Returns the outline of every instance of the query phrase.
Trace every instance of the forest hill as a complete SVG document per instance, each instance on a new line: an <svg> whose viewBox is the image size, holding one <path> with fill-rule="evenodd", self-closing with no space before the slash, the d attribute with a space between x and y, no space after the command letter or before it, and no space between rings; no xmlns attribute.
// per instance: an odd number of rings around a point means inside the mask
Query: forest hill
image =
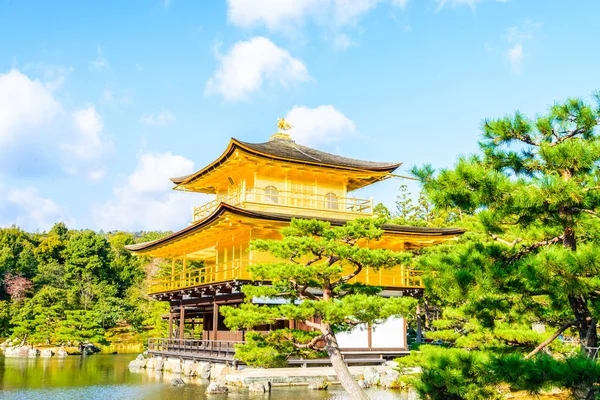
<svg viewBox="0 0 600 400"><path fill-rule="evenodd" d="M104 344L120 341L145 341L146 336L160 336L166 329L160 315L167 312L164 304L150 300L145 296L145 282L148 272L160 276L162 263L132 256L123 246L137 242L155 239L164 234L157 232L135 234L120 232L105 234L87 230L70 230L62 223L57 223L48 233L28 233L16 227L0 229L0 288L0 336L24 339L31 344L63 344L81 342Z"/></svg>

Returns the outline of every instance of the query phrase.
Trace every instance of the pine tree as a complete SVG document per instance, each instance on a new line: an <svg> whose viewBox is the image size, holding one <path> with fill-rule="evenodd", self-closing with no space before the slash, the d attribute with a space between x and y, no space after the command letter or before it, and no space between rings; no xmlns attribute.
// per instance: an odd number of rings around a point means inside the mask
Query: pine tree
<svg viewBox="0 0 600 400"><path fill-rule="evenodd" d="M265 324L274 324L278 319L300 321L319 333L306 338L307 342L296 343L294 334L281 333L278 337L282 340L293 341L294 348L320 350L317 344L322 342L340 382L353 399L369 399L354 380L343 360L336 338L336 332L352 330L359 325L376 323L394 315L410 315L414 314L415 300L408 297L385 298L377 295L381 288L347 283L367 268L374 270L389 268L401 264L408 259L409 255L382 249L371 249L358 246L358 241L365 240L374 241L381 237L383 219L357 219L341 227L332 227L328 222L312 220L292 220L290 226L282 230L283 240L255 240L251 245L254 250L268 252L282 261L248 266L253 278L262 281L270 281L272 285L246 285L242 289L248 302L237 308L223 306L220 311L225 317L225 324L231 329L250 328ZM287 299L288 303L277 306L261 306L251 303L252 299L259 297ZM237 356L251 355L254 363L258 357L269 357L269 352L250 351L246 346ZM279 353L273 352L272 357L277 357Z"/></svg>
<svg viewBox="0 0 600 400"><path fill-rule="evenodd" d="M454 169L444 169L436 173L430 165L413 169L413 174L420 179L427 194L436 206L442 208L457 208L464 215L474 215L477 221L469 235L465 235L457 244L433 250L421 260L422 266L438 272L436 277L430 279L431 295L451 301L466 315L474 318L485 327L493 328L499 322L530 322L536 320L556 325L559 333L571 327L576 328L584 351L598 346L596 326L600 310L600 282L599 217L597 213L600 206L600 141L598 129L600 122L600 96L596 95L597 106L592 106L579 99L571 99L551 107L547 114L530 119L518 112L513 116L484 121L479 154L460 158Z"/></svg>

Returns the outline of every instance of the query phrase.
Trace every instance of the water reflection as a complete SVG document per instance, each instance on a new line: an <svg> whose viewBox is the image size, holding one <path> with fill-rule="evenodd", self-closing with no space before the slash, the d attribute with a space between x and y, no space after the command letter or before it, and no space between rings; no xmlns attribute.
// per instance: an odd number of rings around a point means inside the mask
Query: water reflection
<svg viewBox="0 0 600 400"><path fill-rule="evenodd" d="M274 387L272 394L254 394L240 388L233 388L227 396L221 395L206 396L204 392L208 382L194 378L183 378L187 385L183 387L170 387L172 374L148 370L135 373L129 371L128 364L135 355L95 355L89 357L73 356L62 358L5 358L0 356L0 398L11 400L32 399L36 400L57 399L108 399L112 400L123 399L154 399L177 400L218 399L239 400L243 399L272 400L322 400L327 399L344 400L348 398L339 387L332 387L326 391L310 391L302 387ZM370 390L370 396L377 400L394 400L407 398L400 393L388 391Z"/></svg>

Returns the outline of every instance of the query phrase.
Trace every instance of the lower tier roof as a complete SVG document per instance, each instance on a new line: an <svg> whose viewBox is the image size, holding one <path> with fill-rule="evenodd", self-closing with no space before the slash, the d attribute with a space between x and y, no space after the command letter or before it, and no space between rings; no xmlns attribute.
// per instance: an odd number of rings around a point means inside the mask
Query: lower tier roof
<svg viewBox="0 0 600 400"><path fill-rule="evenodd" d="M179 231L162 238L152 241L124 246L129 250L135 252L145 252L170 243L195 233L210 225L216 221L224 214L228 212L240 216L260 220L285 222L289 222L293 219L315 219L314 217L282 214L260 211L253 211L233 206L226 203L221 203L208 217ZM385 224L381 227L385 232L403 234L417 234L429 236L433 239L442 237L451 238L463 234L465 231L459 228L440 228L420 227L391 224ZM348 220L341 219L321 218L317 219L328 222L335 226L341 226L348 222Z"/></svg>

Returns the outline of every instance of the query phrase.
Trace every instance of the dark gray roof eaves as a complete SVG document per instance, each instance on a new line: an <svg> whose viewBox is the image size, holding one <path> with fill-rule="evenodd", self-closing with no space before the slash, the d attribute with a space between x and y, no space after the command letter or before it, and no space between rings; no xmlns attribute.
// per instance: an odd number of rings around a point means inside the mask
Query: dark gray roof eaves
<svg viewBox="0 0 600 400"><path fill-rule="evenodd" d="M131 251L141 251L148 250L185 236L204 227L217 220L224 212L228 211L234 214L242 216L253 217L258 219L288 222L294 219L315 219L315 217L263 212L265 211L253 211L233 206L226 203L222 203L209 216L202 220L181 230L163 238L152 241L124 246ZM435 236L454 236L462 234L466 230L459 228L436 228L409 226L390 224L385 224L381 227L387 232L417 234L423 234ZM316 218L330 223L335 226L340 226L346 224L347 220L340 219Z"/></svg>
<svg viewBox="0 0 600 400"><path fill-rule="evenodd" d="M278 159L292 160L297 162L315 164L335 168L362 170L377 172L386 172L390 173L397 169L403 163L381 162L365 161L336 155L301 145L289 140L273 140L262 143L251 143L245 142L232 138L227 150L214 162L208 167L188 175L170 178L172 182L178 185L202 175L205 171L218 165L228 159L237 147L260 155Z"/></svg>

